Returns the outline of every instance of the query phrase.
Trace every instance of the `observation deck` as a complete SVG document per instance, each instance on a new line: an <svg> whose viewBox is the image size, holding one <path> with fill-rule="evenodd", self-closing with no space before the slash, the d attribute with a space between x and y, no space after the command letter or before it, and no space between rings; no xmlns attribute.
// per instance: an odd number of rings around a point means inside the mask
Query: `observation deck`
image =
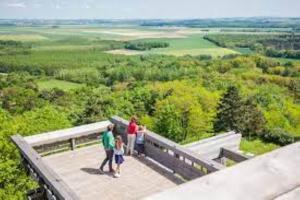
<svg viewBox="0 0 300 200"><path fill-rule="evenodd" d="M239 181L243 174L246 176L245 171L239 172L240 168L247 171L247 166L256 166L256 164L250 164L258 158L253 159L239 151L239 147L242 135L230 132L183 146L169 140L148 130L145 140L145 151L146 157L141 158L125 156L125 161L121 168L122 172L120 178L113 178L111 174L107 173L100 175L98 171L101 162L105 156L103 148L100 144L101 134L110 123L115 124L115 135L121 135L126 143L126 129L129 122L119 117L112 117L110 120L52 132L26 137L16 135L11 138L20 150L22 161L27 171L39 184L40 188L28 193L28 199L72 199L76 200L107 199L166 199L171 195L173 199L183 199L188 194L189 199L202 197L204 200L206 195L205 191L211 189L208 185L219 187L218 183L214 184L214 180L221 181L217 178L209 179L215 174L223 180L227 179L230 183L231 178L230 174L232 170L232 180ZM295 165L300 164L300 159L293 159L285 169L293 169L296 176L300 174L299 168L295 170ZM227 169L225 162L229 159L236 163L243 162ZM300 179L294 179L289 182L290 187L300 184ZM300 152L300 144L293 144L293 153ZM267 170L265 178L275 177L274 181L279 178ZM220 199L219 195L209 199ZM233 175L239 173L239 178ZM247 190L247 188L240 188L239 190ZM257 159L265 163L264 159ZM275 155L280 158L280 153ZM278 171L272 169L274 173ZM226 188L222 192L227 192ZM197 197L192 195L197 193ZM289 187L285 187L286 191ZM221 187L226 187L226 184Z"/></svg>

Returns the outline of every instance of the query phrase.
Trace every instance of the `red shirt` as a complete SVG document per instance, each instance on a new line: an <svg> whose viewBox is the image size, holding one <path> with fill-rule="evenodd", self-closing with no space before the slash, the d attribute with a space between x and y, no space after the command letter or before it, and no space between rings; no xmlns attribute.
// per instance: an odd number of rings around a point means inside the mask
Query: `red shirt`
<svg viewBox="0 0 300 200"><path fill-rule="evenodd" d="M130 122L128 128L127 129L127 133L130 134L136 134L138 130L138 127L136 123L134 122Z"/></svg>

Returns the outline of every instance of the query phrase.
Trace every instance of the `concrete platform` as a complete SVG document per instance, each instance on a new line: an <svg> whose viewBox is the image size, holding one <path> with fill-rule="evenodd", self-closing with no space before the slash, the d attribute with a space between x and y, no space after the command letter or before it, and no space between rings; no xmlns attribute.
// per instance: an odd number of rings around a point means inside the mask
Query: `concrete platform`
<svg viewBox="0 0 300 200"><path fill-rule="evenodd" d="M99 145L92 146L81 148L74 151L70 151L43 157L44 162L58 174L62 179L80 198L85 200L96 199L109 199L113 200L124 199L139 199L173 187L183 182L177 178L171 173L157 166L157 165L146 159L139 159L132 157L125 157L125 161L121 169L121 177L117 179L112 177L112 175L108 173L101 175L98 172L99 166L105 156L103 148Z"/></svg>
<svg viewBox="0 0 300 200"><path fill-rule="evenodd" d="M299 142L278 149L273 151L246 161L232 167L219 171L198 179L188 182L177 187L152 196L146 197L145 200L182 200L195 199L218 200L300 200L300 142Z"/></svg>

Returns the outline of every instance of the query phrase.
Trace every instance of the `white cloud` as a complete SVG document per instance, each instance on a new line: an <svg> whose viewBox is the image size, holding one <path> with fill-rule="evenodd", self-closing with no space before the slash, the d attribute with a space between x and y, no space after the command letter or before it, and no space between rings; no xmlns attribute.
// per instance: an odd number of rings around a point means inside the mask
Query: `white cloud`
<svg viewBox="0 0 300 200"><path fill-rule="evenodd" d="M7 7L18 8L25 8L28 6L23 2L18 2L14 3L7 3L6 5Z"/></svg>
<svg viewBox="0 0 300 200"><path fill-rule="evenodd" d="M57 9L61 9L63 7L59 4L55 4L55 8Z"/></svg>
<svg viewBox="0 0 300 200"><path fill-rule="evenodd" d="M55 9L62 9L70 7L71 4L72 6L72 2L68 0L52 0L52 4Z"/></svg>
<svg viewBox="0 0 300 200"><path fill-rule="evenodd" d="M44 4L38 3L34 3L33 6L33 8L41 8L43 5Z"/></svg>

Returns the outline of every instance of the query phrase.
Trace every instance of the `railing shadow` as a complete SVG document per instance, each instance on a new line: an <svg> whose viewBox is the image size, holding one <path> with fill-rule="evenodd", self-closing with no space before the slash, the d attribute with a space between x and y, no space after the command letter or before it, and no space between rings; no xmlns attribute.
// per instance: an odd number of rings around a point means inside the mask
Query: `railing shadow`
<svg viewBox="0 0 300 200"><path fill-rule="evenodd" d="M161 175L162 176L163 176L174 183L178 185L186 182L181 178L178 177L172 172L155 163L156 162L149 159L151 158L147 157L138 157L132 156L133 158L144 165L146 165L143 167L147 167L150 168Z"/></svg>

